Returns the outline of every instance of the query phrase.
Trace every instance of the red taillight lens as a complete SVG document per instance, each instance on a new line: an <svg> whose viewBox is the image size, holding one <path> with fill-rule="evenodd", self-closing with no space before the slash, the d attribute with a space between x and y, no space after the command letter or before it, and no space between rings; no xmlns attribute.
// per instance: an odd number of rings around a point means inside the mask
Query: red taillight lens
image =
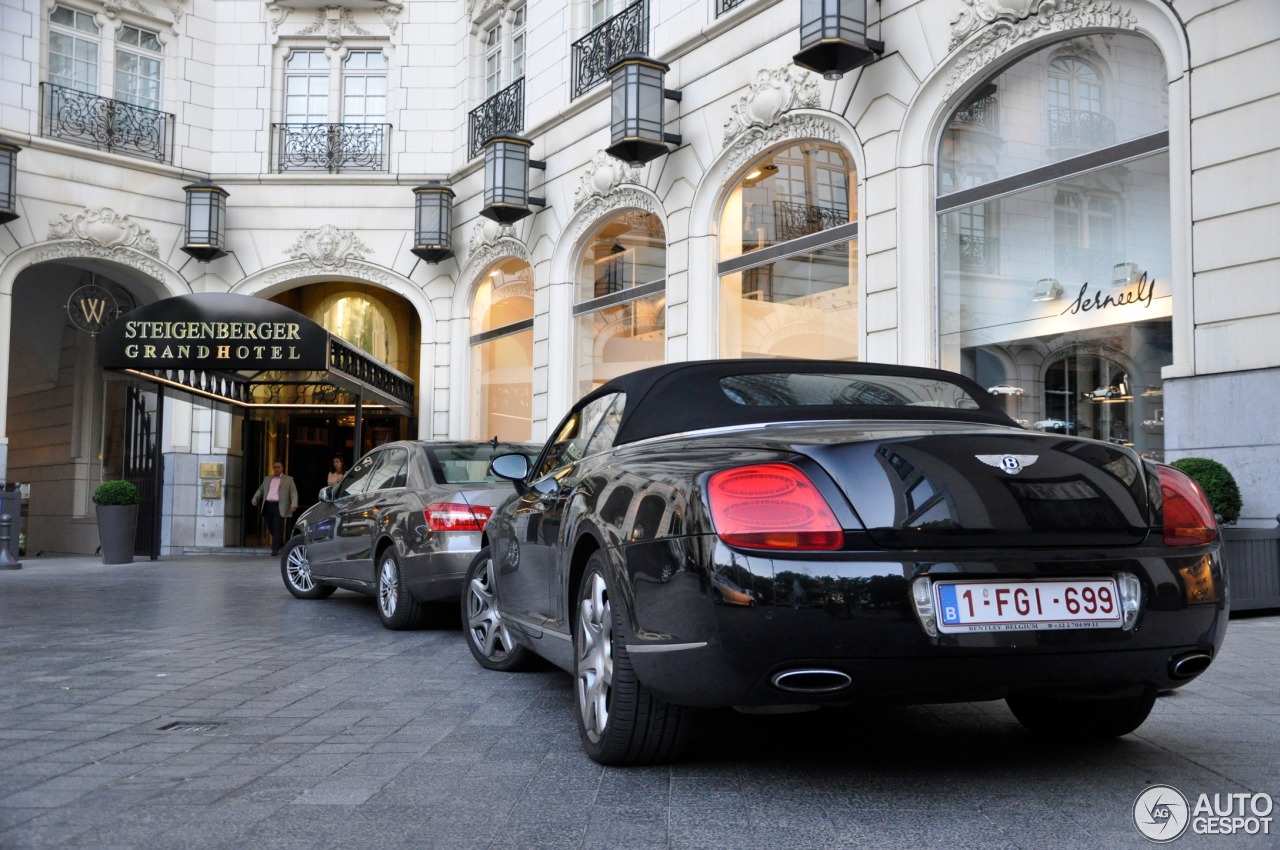
<svg viewBox="0 0 1280 850"><path fill-rule="evenodd" d="M430 530L437 532L466 531L481 531L492 514L492 508L484 506L472 506L462 503L437 502L427 506L424 511L425 519Z"/></svg>
<svg viewBox="0 0 1280 850"><path fill-rule="evenodd" d="M1169 466L1158 466L1157 473L1163 500L1163 537L1165 544L1173 546L1191 546L1211 543L1218 538L1218 526L1207 498L1194 479L1177 469Z"/></svg>
<svg viewBox="0 0 1280 850"><path fill-rule="evenodd" d="M713 523L719 538L728 544L745 548L780 550L835 550L843 546L843 532L827 502L806 475L796 467L785 464L763 464L720 471L708 479L708 494Z"/></svg>

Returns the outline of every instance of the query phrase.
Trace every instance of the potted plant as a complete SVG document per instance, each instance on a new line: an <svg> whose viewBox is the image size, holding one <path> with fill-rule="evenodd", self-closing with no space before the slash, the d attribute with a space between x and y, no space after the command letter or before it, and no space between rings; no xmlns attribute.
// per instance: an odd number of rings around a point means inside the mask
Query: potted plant
<svg viewBox="0 0 1280 850"><path fill-rule="evenodd" d="M138 490L132 483L122 480L104 481L95 488L92 499L96 506L102 560L104 564L132 563L135 545L138 504Z"/></svg>
<svg viewBox="0 0 1280 850"><path fill-rule="evenodd" d="M1203 489L1213 511L1219 517L1221 523L1231 525L1238 520L1242 507L1242 498L1236 482L1230 471L1220 462L1200 457L1188 457L1173 461L1171 465L1191 476Z"/></svg>

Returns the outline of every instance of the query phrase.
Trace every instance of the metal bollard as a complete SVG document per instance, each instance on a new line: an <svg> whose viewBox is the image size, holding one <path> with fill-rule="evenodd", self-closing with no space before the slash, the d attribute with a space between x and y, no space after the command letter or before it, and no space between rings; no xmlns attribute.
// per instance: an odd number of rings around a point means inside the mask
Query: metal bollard
<svg viewBox="0 0 1280 850"><path fill-rule="evenodd" d="M22 568L21 562L14 559L10 552L10 547L12 516L4 513L0 518L0 569L16 570Z"/></svg>

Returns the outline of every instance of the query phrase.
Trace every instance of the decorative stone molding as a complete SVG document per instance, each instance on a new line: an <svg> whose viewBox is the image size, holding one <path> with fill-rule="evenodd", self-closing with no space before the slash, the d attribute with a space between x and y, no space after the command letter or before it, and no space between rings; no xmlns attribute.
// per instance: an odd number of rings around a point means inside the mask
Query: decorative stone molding
<svg viewBox="0 0 1280 850"><path fill-rule="evenodd" d="M384 271L381 267L355 259L349 259L340 267L343 274L361 281L378 285L390 289L395 289L399 282ZM287 281L314 276L318 267L310 262L293 262L281 266L267 275L262 280L263 285L268 288Z"/></svg>
<svg viewBox="0 0 1280 850"><path fill-rule="evenodd" d="M377 13L382 19L392 36L396 35L398 28L398 18L402 8L399 2L388 2L388 4L377 9Z"/></svg>
<svg viewBox="0 0 1280 850"><path fill-rule="evenodd" d="M966 80L1001 57L1019 44L1046 33L1065 33L1079 29L1138 29L1135 15L1116 0L963 0L966 6L952 21L952 50L977 32L946 84L946 95L950 94Z"/></svg>
<svg viewBox="0 0 1280 850"><path fill-rule="evenodd" d="M326 225L318 229L303 234L286 252L291 258L308 261L314 268L329 269L345 268L353 260L362 260L372 251L351 231L343 230L330 225Z"/></svg>
<svg viewBox="0 0 1280 850"><path fill-rule="evenodd" d="M277 36L280 28L291 14L294 9L271 2L266 2L266 9L268 13L270 27L273 38Z"/></svg>
<svg viewBox="0 0 1280 850"><path fill-rule="evenodd" d="M774 70L762 70L758 72L748 91L731 110L731 116L725 125L723 142L726 146L739 135L752 130L767 130L777 124L788 110L805 107L811 108L819 106L820 92L816 78L807 72L792 65Z"/></svg>
<svg viewBox="0 0 1280 850"><path fill-rule="evenodd" d="M100 258L130 267L153 279L163 283L167 279L162 266L132 246L120 245L109 247L100 246L88 241L78 241L51 245L41 249L34 253L31 260L32 265L50 261L86 258Z"/></svg>
<svg viewBox="0 0 1280 850"><path fill-rule="evenodd" d="M118 22L120 13L126 8L155 20L162 20L164 19L140 0L103 0L101 12L96 16L111 22ZM181 21L184 13L181 4L186 0L169 0L166 7L172 17L172 26L176 27Z"/></svg>
<svg viewBox="0 0 1280 850"><path fill-rule="evenodd" d="M127 216L120 215L106 207L86 210L73 218L63 213L49 223L48 240L69 239L80 239L94 247L108 251L119 247L130 248L158 257L160 248L150 231L134 222Z"/></svg>
<svg viewBox="0 0 1280 850"><path fill-rule="evenodd" d="M574 196L573 207L575 211L589 201L607 197L621 185L625 183L637 184L641 182L640 169L622 161L602 151L597 151L580 180Z"/></svg>
<svg viewBox="0 0 1280 850"><path fill-rule="evenodd" d="M624 209L638 209L656 216L660 216L657 205L651 195L637 188L623 188L604 195L597 195L589 199L576 210L571 226L566 229L565 238L569 244L576 245L588 229L599 223L601 219L613 212Z"/></svg>
<svg viewBox="0 0 1280 850"><path fill-rule="evenodd" d="M337 50L341 48L346 34L367 36L372 34L358 25L351 10L336 6L317 10L315 20L296 34L300 36L323 34L332 49Z"/></svg>
<svg viewBox="0 0 1280 850"><path fill-rule="evenodd" d="M753 127L738 137L726 156L726 164L730 171L736 171L742 166L776 144L787 140L818 139L838 144L840 140L834 126L828 121L814 115L786 115L777 123L767 128Z"/></svg>
<svg viewBox="0 0 1280 850"><path fill-rule="evenodd" d="M529 264L530 258L528 248L518 236L513 225L503 225L485 218L475 224L469 242L464 271L459 279L467 280L498 259L505 257L514 257Z"/></svg>

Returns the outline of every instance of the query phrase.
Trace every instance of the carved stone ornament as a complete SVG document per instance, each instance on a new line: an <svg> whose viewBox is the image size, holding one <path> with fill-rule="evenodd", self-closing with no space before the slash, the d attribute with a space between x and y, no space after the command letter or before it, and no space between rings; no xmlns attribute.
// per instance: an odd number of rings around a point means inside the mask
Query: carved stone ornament
<svg viewBox="0 0 1280 850"><path fill-rule="evenodd" d="M342 274L363 282L376 284L389 289L402 285L402 281L389 275L379 267L360 260L350 259L341 266ZM312 262L293 262L279 267L264 277L261 284L265 287L271 287L282 282L314 276L317 268Z"/></svg>
<svg viewBox="0 0 1280 850"><path fill-rule="evenodd" d="M779 122L767 128L751 128L736 139L726 158L726 163L730 171L735 171L768 149L786 140L818 139L839 144L841 139L832 123L814 115L789 115L783 117Z"/></svg>
<svg viewBox="0 0 1280 850"><path fill-rule="evenodd" d="M158 257L160 248L150 231L134 222L127 216L120 215L108 208L87 209L73 218L63 214L50 221L48 239L80 239L108 252L117 248L131 248Z"/></svg>
<svg viewBox="0 0 1280 850"><path fill-rule="evenodd" d="M977 34L965 48L965 54L948 80L946 90L948 95L974 74L995 62L1018 44L1047 33L1066 33L1079 29L1138 29L1135 15L1117 0L962 0L966 7L952 21L952 49Z"/></svg>
<svg viewBox="0 0 1280 850"><path fill-rule="evenodd" d="M398 27L398 18L402 8L399 2L388 2L387 4L378 8L377 13L382 19L392 36L396 34Z"/></svg>
<svg viewBox="0 0 1280 850"><path fill-rule="evenodd" d="M465 279L473 276L496 260L505 257L513 257L528 263L530 259L527 247L517 234L514 225L497 223L486 218L476 223L470 236L464 271L460 278Z"/></svg>
<svg viewBox="0 0 1280 850"><path fill-rule="evenodd" d="M266 2L266 9L268 13L271 31L273 36L278 35L279 30L292 12L292 8L286 7L273 2Z"/></svg>
<svg viewBox="0 0 1280 850"><path fill-rule="evenodd" d="M160 264L126 246L116 246L112 248L104 248L87 241L78 243L66 243L48 246L37 251L32 255L31 265L58 260L87 258L91 257L104 259L130 267L155 280L162 282L166 280L165 272Z"/></svg>
<svg viewBox="0 0 1280 850"><path fill-rule="evenodd" d="M655 216L659 215L656 203L651 195L637 188L620 188L606 195L599 195L589 198L575 213L573 223L564 236L572 244L576 244L589 228L601 223L601 219L618 210L629 209L638 209Z"/></svg>
<svg viewBox="0 0 1280 850"><path fill-rule="evenodd" d="M119 18L120 13L127 8L155 20L163 20L153 10L139 0L103 0L99 16L106 21L116 22ZM181 23L183 12L181 5L186 0L169 0L166 6L172 17L172 26L176 26Z"/></svg>
<svg viewBox="0 0 1280 850"><path fill-rule="evenodd" d="M329 224L304 234L286 251L293 259L306 260L315 268L328 269L345 268L351 260L363 260L371 250L352 231L342 230Z"/></svg>
<svg viewBox="0 0 1280 850"><path fill-rule="evenodd" d="M573 207L575 211L588 201L607 196L624 183L637 184L641 182L640 169L622 161L602 151L597 151L582 177L575 192Z"/></svg>
<svg viewBox="0 0 1280 850"><path fill-rule="evenodd" d="M742 133L754 129L767 129L777 124L788 110L804 107L815 107L819 105L820 91L816 78L807 72L792 65L774 70L762 70L758 72L748 91L731 110L731 116L724 126L724 141L726 145Z"/></svg>
<svg viewBox="0 0 1280 850"><path fill-rule="evenodd" d="M337 50L342 47L344 37L349 34L367 36L372 34L358 25L351 10L336 6L316 10L315 20L309 25L298 32L298 36L323 35L332 49Z"/></svg>

